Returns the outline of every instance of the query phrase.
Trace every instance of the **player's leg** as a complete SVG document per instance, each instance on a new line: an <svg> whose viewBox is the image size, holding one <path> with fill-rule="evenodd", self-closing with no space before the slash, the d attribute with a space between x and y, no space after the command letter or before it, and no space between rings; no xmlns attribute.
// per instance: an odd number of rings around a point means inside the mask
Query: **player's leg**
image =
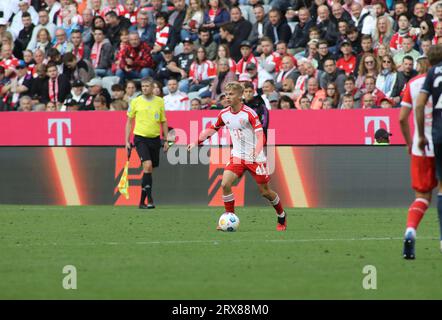
<svg viewBox="0 0 442 320"><path fill-rule="evenodd" d="M151 139L147 138L147 144L150 157L150 161L146 161L146 167L143 166L143 172L144 172L143 176L145 179L143 184L146 194L148 201L147 209L151 209L155 208L153 197L152 195L153 191L153 169L159 166L159 157L161 146L161 142L159 138L155 138Z"/></svg>
<svg viewBox="0 0 442 320"><path fill-rule="evenodd" d="M280 231L285 231L287 226L287 217L282 205L279 197L277 193L270 188L267 182L263 183L258 183L258 188L260 193L264 198L268 199L274 208L276 212L277 218L277 230Z"/></svg>
<svg viewBox="0 0 442 320"><path fill-rule="evenodd" d="M410 205L408 213L406 234L411 233L415 236L416 231L420 222L424 215L431 201L432 190L436 187L437 183L434 157L424 157L412 155L411 162L411 173L412 187L415 191L415 201Z"/></svg>
<svg viewBox="0 0 442 320"><path fill-rule="evenodd" d="M143 174L141 180L141 192L139 206L140 209L147 209L147 205L145 203L148 191L151 185L152 181L152 175L153 165L152 163L148 145L146 141L146 138L135 135L134 138L134 144L141 161Z"/></svg>
<svg viewBox="0 0 442 320"><path fill-rule="evenodd" d="M435 159L437 178L439 182L438 191L438 195L437 208L439 221L440 233L440 248L442 252L442 144L434 144Z"/></svg>
<svg viewBox="0 0 442 320"><path fill-rule="evenodd" d="M406 228L404 238L404 242L403 257L406 259L415 259L415 249L416 231L431 201L431 191L437 184L435 173L435 164L434 157L425 157L412 155L411 160L411 173L412 187L415 191L415 200L410 206L408 212Z"/></svg>
<svg viewBox="0 0 442 320"><path fill-rule="evenodd" d="M233 183L240 177L234 172L228 169L224 170L223 175L221 186L223 191L223 199L225 210L225 212L230 212L234 213L235 211L235 202L234 195L232 191L232 187Z"/></svg>
<svg viewBox="0 0 442 320"><path fill-rule="evenodd" d="M151 207L153 204L152 193L152 179L153 165L151 160L147 160L142 163L143 173L141 187L141 191L140 207L147 208L149 207L145 204L146 197L148 200L148 204L152 204Z"/></svg>

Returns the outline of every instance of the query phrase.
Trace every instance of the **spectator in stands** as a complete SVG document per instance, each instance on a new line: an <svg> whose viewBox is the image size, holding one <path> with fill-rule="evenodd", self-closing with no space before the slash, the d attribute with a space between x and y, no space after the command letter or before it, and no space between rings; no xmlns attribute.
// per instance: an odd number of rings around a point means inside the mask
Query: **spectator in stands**
<svg viewBox="0 0 442 320"><path fill-rule="evenodd" d="M393 31L391 22L389 18L385 16L382 16L377 18L376 23L376 27L373 34L372 39L373 37L373 43L377 45L374 46L377 47L382 44L389 46L391 39L393 35Z"/></svg>
<svg viewBox="0 0 442 320"><path fill-rule="evenodd" d="M85 86L83 82L79 80L75 80L72 85L72 88L69 94L67 95L62 107L61 107L60 111L67 111L67 106L70 105L76 105L81 106L85 105L87 100L89 97L88 91Z"/></svg>
<svg viewBox="0 0 442 320"><path fill-rule="evenodd" d="M71 34L71 41L74 47L72 53L76 56L77 60L88 59L90 58L90 48L86 46L83 42L83 38L82 37L81 32L78 28L77 30L73 30Z"/></svg>
<svg viewBox="0 0 442 320"><path fill-rule="evenodd" d="M424 3L418 2L416 2L414 6L413 16L410 22L413 28L419 28L420 23L423 21L432 21L433 17L429 14L428 15L427 10Z"/></svg>
<svg viewBox="0 0 442 320"><path fill-rule="evenodd" d="M388 98L393 98L393 90L397 81L397 69L393 59L391 56L384 56L382 62L380 73L377 77L376 82L376 87L384 93Z"/></svg>
<svg viewBox="0 0 442 320"><path fill-rule="evenodd" d="M238 38L235 36L233 23L229 22L220 26L220 43L223 44L227 45L229 47L229 51L232 57L236 63L240 60L242 56L241 49L241 44L244 43L248 43L248 45L251 49L251 44L250 42L246 40L241 42L239 42ZM216 50L216 45L214 49Z"/></svg>
<svg viewBox="0 0 442 320"><path fill-rule="evenodd" d="M228 45L223 43L218 46L218 48L216 60L215 62L218 63L220 59L227 59L229 63L230 70L235 73L236 73L236 62L231 58L230 54L230 50Z"/></svg>
<svg viewBox="0 0 442 320"><path fill-rule="evenodd" d="M12 34L15 39L23 28L23 26L22 15L25 13L29 13L31 17L32 22L34 25L38 24L38 14L32 5L31 7L29 2L26 0L19 0L18 3L18 12L16 12L12 19L12 21L10 25L9 30Z"/></svg>
<svg viewBox="0 0 442 320"><path fill-rule="evenodd" d="M356 87L360 89L362 89L364 85L364 81L367 75L369 75L375 78L377 77L378 71L379 70L378 61L374 55L375 54L369 53L365 53L363 56L359 67L358 76L356 80Z"/></svg>
<svg viewBox="0 0 442 320"><path fill-rule="evenodd" d="M155 26L154 24L150 22L148 13L144 10L140 10L137 15L137 17L136 24L132 26L129 28L129 32L136 31L138 34L140 38L141 42L147 42L147 44L151 47L153 47L155 40ZM150 20L154 22L156 20Z"/></svg>
<svg viewBox="0 0 442 320"><path fill-rule="evenodd" d="M198 91L201 89L209 86L216 77L216 66L212 61L207 59L206 52L204 47L199 47L196 52L195 59L190 68L189 77L190 85L189 92Z"/></svg>
<svg viewBox="0 0 442 320"><path fill-rule="evenodd" d="M111 88L111 96L112 102L113 102L117 100L124 100L125 92L124 88L122 85L118 84L114 84Z"/></svg>
<svg viewBox="0 0 442 320"><path fill-rule="evenodd" d="M339 69L344 70L347 76L348 75L353 74L356 66L356 56L352 53L352 49L351 44L348 40L344 40L341 44L341 51L343 56L339 59L338 60L336 64Z"/></svg>
<svg viewBox="0 0 442 320"><path fill-rule="evenodd" d="M326 99L330 99L331 101L331 105L329 109L337 109L339 104L340 99L340 95L336 84L333 82L329 82L327 85L325 90L326 94Z"/></svg>
<svg viewBox="0 0 442 320"><path fill-rule="evenodd" d="M204 28L206 27L201 27L198 32L198 39L195 43L196 48L200 47L204 47L205 50L207 54L207 58L210 60L214 60L216 58L217 50L217 45L213 39L213 38L209 30L210 29ZM224 25L220 28L225 30L226 26L227 25ZM232 56L235 60L235 58L233 55L232 50L231 51ZM239 55L238 60L241 59ZM239 54L239 49L238 52Z"/></svg>
<svg viewBox="0 0 442 320"><path fill-rule="evenodd" d="M311 18L309 10L305 7L303 7L298 10L298 14L299 22L296 26L288 44L288 48L294 49L294 52L298 52L304 49L307 44L309 40L308 32L311 27L315 26L315 22Z"/></svg>
<svg viewBox="0 0 442 320"><path fill-rule="evenodd" d="M187 11L187 8L185 0L173 0L174 9L170 14L168 18L168 23L172 28L173 32L175 33L174 36L173 36L176 42L180 42L181 36L181 30L182 30L186 15Z"/></svg>
<svg viewBox="0 0 442 320"><path fill-rule="evenodd" d="M167 83L168 94L164 96L165 110L168 111L186 111L190 110L190 104L189 97L184 93L178 90L178 82L175 78L170 78Z"/></svg>
<svg viewBox="0 0 442 320"><path fill-rule="evenodd" d="M299 100L299 107L296 107L296 103L295 106L296 108L302 110L306 110L310 109L310 101L308 97L306 96L301 96Z"/></svg>
<svg viewBox="0 0 442 320"><path fill-rule="evenodd" d="M47 29L41 27L37 33L35 47L31 48L31 50L35 50L38 49L42 50L45 54L46 56L52 46L51 41L52 41L51 37Z"/></svg>
<svg viewBox="0 0 442 320"><path fill-rule="evenodd" d="M329 58L325 60L324 65L324 70L325 72L321 75L319 83L320 83L320 87L325 90L327 88L327 84L330 83L334 83L337 85L338 91L340 94L344 93L345 89L344 88L344 84L346 77L345 72L344 72L340 69L337 68L335 60L333 58Z"/></svg>
<svg viewBox="0 0 442 320"><path fill-rule="evenodd" d="M244 104L251 108L256 112L263 127L264 135L267 136L267 131L269 123L269 113L265 102L260 95L256 95L255 93L254 85L250 82L243 82L244 91L243 94L243 98Z"/></svg>
<svg viewBox="0 0 442 320"><path fill-rule="evenodd" d="M412 37L408 36L404 36L402 42L402 49L396 51L394 55L394 62L399 70L402 70L402 62L405 56L409 56L413 58L415 62L421 55L418 51L413 49L414 45L414 41Z"/></svg>
<svg viewBox="0 0 442 320"><path fill-rule="evenodd" d="M155 96L162 97L163 99L164 95L164 91L165 91L168 89L164 87L162 83L156 80L153 83L153 91L152 91Z"/></svg>
<svg viewBox="0 0 442 320"><path fill-rule="evenodd" d="M263 37L260 41L260 47L262 54L257 58L259 67L267 72L271 75L273 75L277 72L279 72L279 68L281 63L281 57L278 53L273 50L273 43L271 39L267 37Z"/></svg>
<svg viewBox="0 0 442 320"><path fill-rule="evenodd" d="M114 50L112 45L106 37L103 29L99 28L95 28L93 32L94 38L94 44L91 50L90 59L95 70L95 74L100 77L103 77L112 75L111 70L112 62L114 58Z"/></svg>
<svg viewBox="0 0 442 320"><path fill-rule="evenodd" d="M96 16L93 18L92 25L92 31L96 28L100 28L104 30L105 34L107 33L107 26L105 20L102 16Z"/></svg>
<svg viewBox="0 0 442 320"><path fill-rule="evenodd" d="M92 10L88 8L86 8L82 13L82 24L80 29L82 34L82 40L86 47L90 49L92 47L93 43L93 29L92 31L93 15Z"/></svg>
<svg viewBox="0 0 442 320"><path fill-rule="evenodd" d="M131 80L129 80L126 82L125 89L125 95L124 100L128 103L130 104L130 101L134 98L140 95L140 93L141 92L137 91L137 86L135 82Z"/></svg>
<svg viewBox="0 0 442 320"><path fill-rule="evenodd" d="M158 63L161 58L161 51L166 45L173 49L174 49L176 42L174 38L176 34L172 27L167 23L167 13L159 12L156 17L156 31L155 42L151 53L153 56L154 61Z"/></svg>
<svg viewBox="0 0 442 320"><path fill-rule="evenodd" d="M97 111L105 111L109 110L107 102L105 97L99 94L100 95L95 96L95 97L93 100L93 109Z"/></svg>
<svg viewBox="0 0 442 320"><path fill-rule="evenodd" d="M61 55L63 55L68 52L72 52L73 50L73 44L69 41L68 40L67 35L64 29L60 28L57 28L55 32L56 41L53 47L58 50Z"/></svg>
<svg viewBox="0 0 442 320"><path fill-rule="evenodd" d="M337 27L330 19L330 13L329 9L326 5L322 5L318 7L318 18L319 22L317 26L320 31L320 37L328 42L331 52L335 53L336 52L335 46L338 39L338 32Z"/></svg>
<svg viewBox="0 0 442 320"><path fill-rule="evenodd" d="M300 74L296 69L295 61L293 57L287 55L283 57L282 58L281 69L279 73L275 76L276 89L281 90L283 82L286 79L292 79L294 83L296 82Z"/></svg>
<svg viewBox="0 0 442 320"><path fill-rule="evenodd" d="M189 0L189 7L187 8L185 17L181 31L181 39L189 38L194 41L198 39L198 31L203 23L204 16L204 12L203 7L200 0Z"/></svg>
<svg viewBox="0 0 442 320"><path fill-rule="evenodd" d="M372 16L369 10L370 9L364 8L362 7L361 3L354 1L352 5L351 6L351 10L352 18L355 23L355 25L360 33L364 35L370 35L374 32L375 26L375 20Z"/></svg>
<svg viewBox="0 0 442 320"><path fill-rule="evenodd" d="M355 104L353 96L350 94L347 93L343 95L342 99L342 103L339 108L342 109L348 110L349 109L353 109L355 108Z"/></svg>
<svg viewBox="0 0 442 320"><path fill-rule="evenodd" d="M322 39L318 41L318 53L317 57L318 65L317 69L324 71L324 63L327 58L330 58L336 61L335 56L329 51L329 47L327 41Z"/></svg>
<svg viewBox="0 0 442 320"><path fill-rule="evenodd" d="M401 14L398 18L398 31L393 35L391 40L390 41L390 47L393 52L399 51L403 48L402 44L404 37L408 36L413 38L414 42L417 38L417 32L421 32L420 31L416 31L416 29L412 28L408 17L406 14Z"/></svg>
<svg viewBox="0 0 442 320"><path fill-rule="evenodd" d="M265 12L264 7L260 4L258 4L253 7L253 12L255 16L256 20L256 22L252 25L252 29L248 39L252 44L255 48L258 44L260 39L264 37L267 28L268 22Z"/></svg>
<svg viewBox="0 0 442 320"><path fill-rule="evenodd" d="M81 81L82 83L86 83L90 81L94 77L97 70L92 67L93 66L88 63L83 59L79 60L73 53L66 53L63 57L63 73L69 80L72 83L76 81Z"/></svg>
<svg viewBox="0 0 442 320"><path fill-rule="evenodd" d="M240 42L247 40L249 37L252 29L252 25L250 21L244 19L242 15L241 9L237 6L233 6L230 10L230 14L231 22L233 23L234 29L235 38Z"/></svg>
<svg viewBox="0 0 442 320"><path fill-rule="evenodd" d="M374 104L376 105L380 105L381 100L385 97L385 95L380 89L376 88L376 80L374 77L370 76L366 76L365 81L364 80L365 87L363 91L364 95L366 93L370 93L374 98ZM361 107L365 109L364 101L363 99L362 102Z"/></svg>
<svg viewBox="0 0 442 320"><path fill-rule="evenodd" d="M81 104L80 110L95 110L95 105L94 101L97 96L104 97L106 102L105 103L106 107L110 104L111 100L110 93L106 90L108 89L103 88L103 83L101 79L102 78L94 78L86 84L88 88L88 95L89 95L86 101L82 106ZM100 104L99 107L103 107Z"/></svg>
<svg viewBox="0 0 442 320"><path fill-rule="evenodd" d="M265 32L265 36L269 37L273 41L274 45L280 41L286 42L284 43L289 43L291 36L291 30L288 24L282 19L280 10L275 9L271 9L268 14L269 18L269 23L266 28Z"/></svg>
<svg viewBox="0 0 442 320"><path fill-rule="evenodd" d="M322 105L324 100L326 97L325 91L319 88L319 84L316 78L313 77L308 79L307 84L307 91L296 101L295 105L299 110L300 108L300 100L302 96L307 97L310 103L310 109L319 110L317 109L322 109Z"/></svg>
<svg viewBox="0 0 442 320"><path fill-rule="evenodd" d="M115 50L119 49L120 41L120 34L121 30L125 29L129 29L131 27L131 23L129 19L128 19L123 16L118 16L115 11L110 11L106 13L105 18L107 26L107 32L106 37L110 42Z"/></svg>
<svg viewBox="0 0 442 320"><path fill-rule="evenodd" d="M294 109L295 111L295 106L294 101L289 97L284 95L279 98L277 109L287 110Z"/></svg>
<svg viewBox="0 0 442 320"><path fill-rule="evenodd" d="M59 74L58 68L56 64L53 62L47 64L47 72L48 78L43 84L42 91L42 95L41 102L46 104L49 100L53 102L57 105L57 109L59 109L69 93L70 93L71 87L69 80L64 74Z"/></svg>
<svg viewBox="0 0 442 320"><path fill-rule="evenodd" d="M17 39L15 40L16 46L18 42L20 46L22 48L27 48L28 45L31 39L34 27L35 27L33 23L32 22L31 15L27 12L26 12L22 14L22 20L23 28L19 31Z"/></svg>
<svg viewBox="0 0 442 320"><path fill-rule="evenodd" d="M201 100L199 98L195 98L191 100L191 110L201 110Z"/></svg>
<svg viewBox="0 0 442 320"><path fill-rule="evenodd" d="M49 20L49 16L48 12L44 9L43 9L38 12L38 23L33 29L31 38L26 48L32 50L34 50L36 46L37 38L38 33L40 29L44 28L48 31L50 36L49 38L54 38L55 36L55 32L56 26Z"/></svg>
<svg viewBox="0 0 442 320"><path fill-rule="evenodd" d="M368 109L377 108L377 106L375 103L375 97L371 94L367 93L363 95L363 107L364 109Z"/></svg>
<svg viewBox="0 0 442 320"><path fill-rule="evenodd" d="M120 83L123 84L126 79L143 78L153 74L153 69L154 65L151 54L151 49L147 43L139 41L141 40L137 32L130 32L129 37L129 42L130 46L126 47L121 56L121 60L119 68L115 74L120 78Z"/></svg>
<svg viewBox="0 0 442 320"><path fill-rule="evenodd" d="M37 64L34 68L36 73L36 77L34 74L34 81L32 81L31 89L29 93L29 94L33 100L33 104L43 103L44 105L44 102L42 98L42 94L44 87L45 83L47 83L47 68L45 64L39 63L41 64Z"/></svg>
<svg viewBox="0 0 442 320"><path fill-rule="evenodd" d="M222 0L209 0L207 9L204 12L203 27L209 30L215 40L219 40L219 30L220 26L229 21L230 21L230 15L227 7Z"/></svg>
<svg viewBox="0 0 442 320"><path fill-rule="evenodd" d="M145 8L147 9L149 21L152 22L156 21L156 18L159 13L167 13L168 11L167 5L161 0L151 0L150 6L146 6ZM140 12L146 10L144 9L142 10L140 10ZM142 4L141 7L143 7Z"/></svg>
<svg viewBox="0 0 442 320"><path fill-rule="evenodd" d="M170 78L178 79L181 75L178 69L176 62L174 60L172 48L165 46L162 50L162 58L157 66L156 71L155 78L163 85L167 84Z"/></svg>
<svg viewBox="0 0 442 320"><path fill-rule="evenodd" d="M224 92L224 89L227 83L231 82L236 80L236 76L235 73L230 70L230 68L228 60L224 58L223 58L218 61L217 68L217 75L215 79L212 84L212 88L211 90L212 94L211 96L212 100L218 100L219 96Z"/></svg>
<svg viewBox="0 0 442 320"><path fill-rule="evenodd" d="M237 69L236 72L239 75L246 72L246 66L251 63L253 63L258 66L258 61L252 52L252 47L250 42L248 41L242 41L240 45L241 58L238 62L236 66Z"/></svg>

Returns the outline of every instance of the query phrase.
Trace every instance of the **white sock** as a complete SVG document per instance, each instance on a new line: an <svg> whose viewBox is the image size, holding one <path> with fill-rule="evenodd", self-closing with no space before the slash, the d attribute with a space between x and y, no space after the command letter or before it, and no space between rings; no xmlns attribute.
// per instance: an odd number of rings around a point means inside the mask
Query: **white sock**
<svg viewBox="0 0 442 320"><path fill-rule="evenodd" d="M416 238L416 230L414 228L410 227L408 227L405 232L405 236L406 235L410 232L411 232L413 238Z"/></svg>
<svg viewBox="0 0 442 320"><path fill-rule="evenodd" d="M285 217L285 212L284 211L279 215L278 213L277 216L278 218L282 218Z"/></svg>

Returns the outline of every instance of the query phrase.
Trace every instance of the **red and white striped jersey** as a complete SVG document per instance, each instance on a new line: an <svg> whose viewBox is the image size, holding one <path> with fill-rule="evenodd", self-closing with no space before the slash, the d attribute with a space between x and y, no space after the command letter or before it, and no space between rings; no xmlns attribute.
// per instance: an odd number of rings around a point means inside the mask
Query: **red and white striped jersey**
<svg viewBox="0 0 442 320"><path fill-rule="evenodd" d="M266 158L263 149L254 160L252 156L258 140L255 133L259 131L263 130L262 125L256 112L244 104L239 112L234 113L230 107L223 109L218 115L217 121L211 128L217 130L224 126L229 130L230 135L233 146L231 152L231 156L252 162L265 162Z"/></svg>
<svg viewBox="0 0 442 320"><path fill-rule="evenodd" d="M196 79L199 81L210 79L214 79L216 76L216 66L213 62L209 60L206 60L199 64L195 61L190 65L189 78L191 80Z"/></svg>
<svg viewBox="0 0 442 320"><path fill-rule="evenodd" d="M413 109L414 121L414 126L415 128L413 136L412 154L418 156L423 156L422 152L418 146L418 136L416 118L415 110L416 108L416 101L425 80L426 74L422 74L415 77L410 80L405 87L403 96L401 106L411 108ZM432 139L432 110L433 112L432 104L431 95L424 109L425 118L425 122L424 131L426 137L429 142L429 150L425 151L427 156L434 156L434 151Z"/></svg>
<svg viewBox="0 0 442 320"><path fill-rule="evenodd" d="M170 28L170 27L168 24L162 28L157 27L156 29L156 33L155 44L161 47L165 46L167 44L169 36Z"/></svg>

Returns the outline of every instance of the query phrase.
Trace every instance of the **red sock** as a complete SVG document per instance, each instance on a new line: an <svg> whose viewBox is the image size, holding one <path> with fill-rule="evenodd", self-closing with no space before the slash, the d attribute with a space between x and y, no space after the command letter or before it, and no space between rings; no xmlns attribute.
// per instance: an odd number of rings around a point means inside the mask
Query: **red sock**
<svg viewBox="0 0 442 320"><path fill-rule="evenodd" d="M427 209L429 204L427 200L422 198L417 198L411 205L409 208L407 222L407 228L411 227L412 228L417 229L418 226L424 214Z"/></svg>
<svg viewBox="0 0 442 320"><path fill-rule="evenodd" d="M280 199L278 195L276 193L276 197L272 200L270 201L273 206L274 207L277 214L277 215L281 215L284 211L284 210L280 201Z"/></svg>
<svg viewBox="0 0 442 320"><path fill-rule="evenodd" d="M233 193L228 195L223 195L224 207L225 205L225 211L228 212L234 213L234 203L235 203L234 199L234 195Z"/></svg>

